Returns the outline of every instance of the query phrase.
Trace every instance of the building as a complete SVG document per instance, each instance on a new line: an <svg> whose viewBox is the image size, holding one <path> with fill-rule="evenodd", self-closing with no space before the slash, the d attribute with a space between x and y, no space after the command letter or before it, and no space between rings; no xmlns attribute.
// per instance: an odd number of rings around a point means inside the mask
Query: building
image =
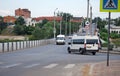
<svg viewBox="0 0 120 76"><path fill-rule="evenodd" d="M81 23L83 21L83 17L73 17L71 20L71 22Z"/></svg>
<svg viewBox="0 0 120 76"><path fill-rule="evenodd" d="M4 22L7 23L15 23L16 19L14 16L5 16L3 19Z"/></svg>
<svg viewBox="0 0 120 76"><path fill-rule="evenodd" d="M16 9L15 12L15 16L17 17L21 16L25 18L31 18L31 11L27 10L29 9L24 9L18 8L20 9Z"/></svg>
<svg viewBox="0 0 120 76"><path fill-rule="evenodd" d="M120 26L110 25L110 33L115 33L120 34ZM108 25L106 25L105 28L108 29Z"/></svg>
<svg viewBox="0 0 120 76"><path fill-rule="evenodd" d="M120 34L120 26L118 26L110 28L110 33L115 33Z"/></svg>
<svg viewBox="0 0 120 76"><path fill-rule="evenodd" d="M26 20L25 18L26 26L35 26L36 22L33 18L27 18Z"/></svg>
<svg viewBox="0 0 120 76"><path fill-rule="evenodd" d="M62 19L62 17L54 17L56 18L52 17L39 17L35 18L32 18L37 22L39 22L37 23L44 21L42 20L54 21L55 18L55 22L56 21L60 22Z"/></svg>

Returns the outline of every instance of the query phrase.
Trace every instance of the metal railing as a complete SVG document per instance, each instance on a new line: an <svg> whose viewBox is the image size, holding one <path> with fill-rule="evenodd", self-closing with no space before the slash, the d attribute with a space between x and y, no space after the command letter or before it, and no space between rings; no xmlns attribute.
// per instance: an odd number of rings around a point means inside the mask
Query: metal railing
<svg viewBox="0 0 120 76"><path fill-rule="evenodd" d="M11 42L4 42L0 43L0 52L8 52L12 51L19 50L27 48L38 47L36 46L41 46L49 44L53 44L54 43L54 39L47 39L45 40L37 40L27 41L29 40L25 41L21 41Z"/></svg>

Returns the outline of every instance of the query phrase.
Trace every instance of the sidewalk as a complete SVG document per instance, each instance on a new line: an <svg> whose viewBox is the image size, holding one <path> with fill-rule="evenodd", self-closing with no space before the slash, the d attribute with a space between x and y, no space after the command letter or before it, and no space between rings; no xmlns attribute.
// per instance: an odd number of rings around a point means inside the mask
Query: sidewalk
<svg viewBox="0 0 120 76"><path fill-rule="evenodd" d="M112 52L110 49L109 53L112 54L120 54L120 51L116 50L112 50ZM98 51L101 53L107 53L107 49L103 49Z"/></svg>
<svg viewBox="0 0 120 76"><path fill-rule="evenodd" d="M120 60L118 61L110 61L110 64L107 68L106 63L107 62L103 62L90 64L85 65L82 71L83 75L84 76L120 76Z"/></svg>

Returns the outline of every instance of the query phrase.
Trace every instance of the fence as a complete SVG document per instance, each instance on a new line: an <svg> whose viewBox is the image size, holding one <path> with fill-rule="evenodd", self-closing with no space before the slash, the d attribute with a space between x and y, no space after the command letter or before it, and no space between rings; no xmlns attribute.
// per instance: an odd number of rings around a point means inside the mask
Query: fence
<svg viewBox="0 0 120 76"><path fill-rule="evenodd" d="M54 39L47 39L45 40L40 40L26 41L22 41L10 42L6 42L0 43L0 52L8 52L12 51L19 50L27 48L35 47L49 44L53 44L54 43Z"/></svg>

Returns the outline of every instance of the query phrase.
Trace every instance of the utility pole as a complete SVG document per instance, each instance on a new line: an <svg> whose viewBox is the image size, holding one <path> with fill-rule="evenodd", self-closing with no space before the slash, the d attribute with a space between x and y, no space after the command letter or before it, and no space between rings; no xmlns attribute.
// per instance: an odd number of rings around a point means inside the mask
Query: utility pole
<svg viewBox="0 0 120 76"><path fill-rule="evenodd" d="M71 16L70 18L69 29L69 35L71 35Z"/></svg>
<svg viewBox="0 0 120 76"><path fill-rule="evenodd" d="M90 8L90 31L91 35L93 35L92 30L93 30L92 27L93 29L92 24L92 5Z"/></svg>
<svg viewBox="0 0 120 76"><path fill-rule="evenodd" d="M65 34L67 37L67 13L66 15L66 21L65 30Z"/></svg>
<svg viewBox="0 0 120 76"><path fill-rule="evenodd" d="M87 20L88 22L89 14L89 0L87 0Z"/></svg>
<svg viewBox="0 0 120 76"><path fill-rule="evenodd" d="M60 35L62 32L61 33L62 28L62 23L63 13L61 13L60 18L61 16L60 25Z"/></svg>
<svg viewBox="0 0 120 76"><path fill-rule="evenodd" d="M56 25L55 20L55 12L58 8L57 7L54 11L54 32L53 30L54 36L54 40L55 38L56 32L55 23Z"/></svg>

